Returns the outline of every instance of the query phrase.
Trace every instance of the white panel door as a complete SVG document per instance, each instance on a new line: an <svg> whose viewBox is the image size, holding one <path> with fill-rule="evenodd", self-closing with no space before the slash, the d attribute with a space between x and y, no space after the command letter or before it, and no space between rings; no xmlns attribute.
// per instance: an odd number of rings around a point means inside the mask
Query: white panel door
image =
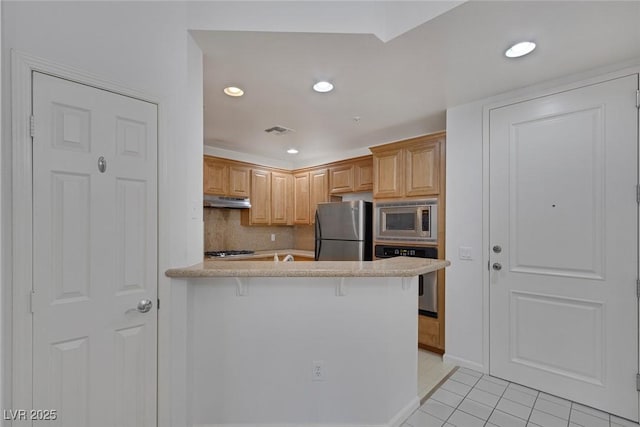
<svg viewBox="0 0 640 427"><path fill-rule="evenodd" d="M636 280L638 276L638 207L636 200L638 157L638 111L635 104L638 76L634 75L494 109L490 113L490 360L491 374L638 421L638 394L636 390L636 374L638 370L638 301L636 295Z"/></svg>
<svg viewBox="0 0 640 427"><path fill-rule="evenodd" d="M33 408L57 410L57 420L46 425L70 427L150 427L156 425L157 302L157 107L152 104L43 74L33 73L33 110L36 126L33 148L33 267L34 279L33 316ZM153 308L144 314L135 309L142 299L153 301ZM104 158L106 169L100 171L99 158Z"/></svg>

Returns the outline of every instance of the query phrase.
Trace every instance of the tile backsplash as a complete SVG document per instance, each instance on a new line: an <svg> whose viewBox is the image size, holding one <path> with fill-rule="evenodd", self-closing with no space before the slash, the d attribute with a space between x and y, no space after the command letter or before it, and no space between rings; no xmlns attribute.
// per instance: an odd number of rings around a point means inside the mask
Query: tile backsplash
<svg viewBox="0 0 640 427"><path fill-rule="evenodd" d="M299 248L295 245L294 232L294 227L288 226L241 226L241 210L231 209L205 208L203 212L204 224L204 245L205 251L250 249L248 250L266 250ZM271 234L275 234L275 241L271 241ZM313 248L313 236L312 238L311 249Z"/></svg>
<svg viewBox="0 0 640 427"><path fill-rule="evenodd" d="M299 225L294 227L294 248L302 250L309 250L313 251L315 244L315 229L313 225Z"/></svg>

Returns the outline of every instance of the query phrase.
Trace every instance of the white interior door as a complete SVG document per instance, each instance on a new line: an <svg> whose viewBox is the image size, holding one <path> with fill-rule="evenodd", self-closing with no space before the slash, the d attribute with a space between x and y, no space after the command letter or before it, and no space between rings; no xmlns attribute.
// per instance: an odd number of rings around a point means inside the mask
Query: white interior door
<svg viewBox="0 0 640 427"><path fill-rule="evenodd" d="M636 390L636 375L638 371L638 303L636 292L638 273L638 206L636 200L638 160L638 111L636 107L637 74L495 109L490 112L490 297L490 374L614 413L638 421L638 394Z"/></svg>
<svg viewBox="0 0 640 427"><path fill-rule="evenodd" d="M39 73L33 73L33 110L36 126L33 147L33 257L34 290L33 301L33 408L57 410L57 420L46 425L70 427L126 426L147 427L156 426L157 302L157 107L149 103ZM150 300L154 306L145 314L135 309L142 299ZM102 156L106 167L102 172L98 166Z"/></svg>

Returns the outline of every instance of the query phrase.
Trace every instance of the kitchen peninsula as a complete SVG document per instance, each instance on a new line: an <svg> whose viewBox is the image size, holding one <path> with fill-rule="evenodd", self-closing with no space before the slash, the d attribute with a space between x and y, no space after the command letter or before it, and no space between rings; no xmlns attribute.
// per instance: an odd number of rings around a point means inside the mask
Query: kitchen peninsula
<svg viewBox="0 0 640 427"><path fill-rule="evenodd" d="M172 315L183 313L186 319L186 380L191 390L187 407L194 426L251 425L310 425L397 426L419 406L417 394L417 337L418 275L444 268L450 263L443 260L400 257L373 261L214 261L208 260L190 267L167 270L175 292L183 292L182 304L171 304Z"/></svg>

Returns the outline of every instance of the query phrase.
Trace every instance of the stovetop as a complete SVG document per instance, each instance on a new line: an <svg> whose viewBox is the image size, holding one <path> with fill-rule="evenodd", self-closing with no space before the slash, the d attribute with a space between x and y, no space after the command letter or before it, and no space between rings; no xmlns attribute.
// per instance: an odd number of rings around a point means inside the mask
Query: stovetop
<svg viewBox="0 0 640 427"><path fill-rule="evenodd" d="M223 250L221 251L208 251L204 253L205 257L222 257L242 255L247 255L252 254L255 252L251 250Z"/></svg>

